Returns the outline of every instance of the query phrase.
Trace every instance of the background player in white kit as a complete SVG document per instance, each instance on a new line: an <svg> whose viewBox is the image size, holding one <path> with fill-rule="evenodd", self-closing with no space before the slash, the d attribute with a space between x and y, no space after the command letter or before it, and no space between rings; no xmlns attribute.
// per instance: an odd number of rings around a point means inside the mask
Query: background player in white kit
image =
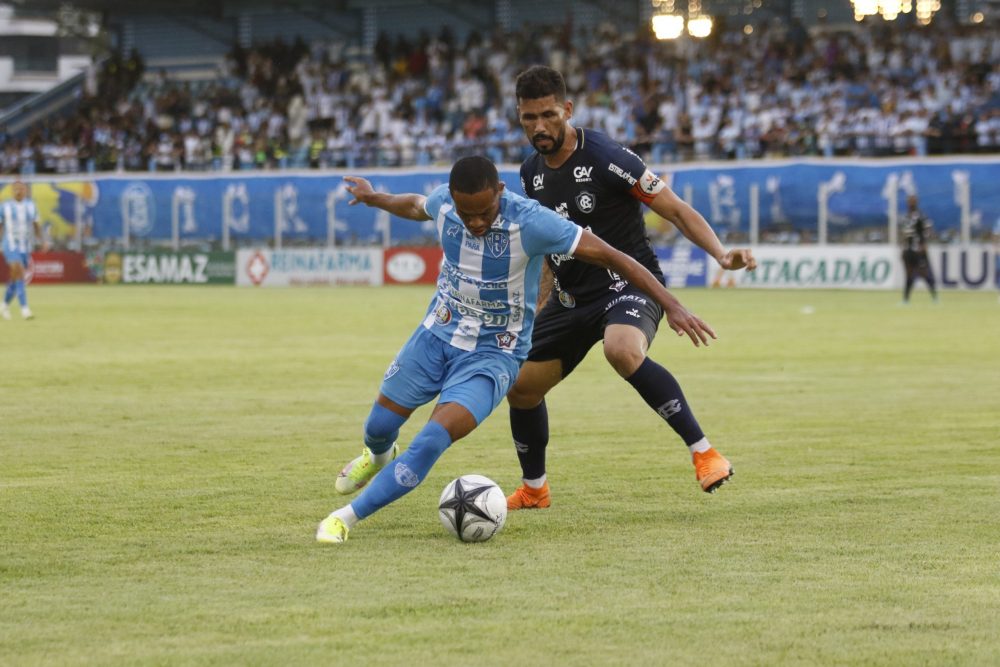
<svg viewBox="0 0 1000 667"><path fill-rule="evenodd" d="M31 319L33 315L28 305L25 284L25 271L30 262L30 254L41 235L36 206L32 200L27 197L27 186L19 180L12 185L13 199L0 203L0 235L2 235L2 250L9 269L9 276L2 306L0 306L0 315L6 320L10 319L9 303L17 296L22 316L26 319Z"/></svg>

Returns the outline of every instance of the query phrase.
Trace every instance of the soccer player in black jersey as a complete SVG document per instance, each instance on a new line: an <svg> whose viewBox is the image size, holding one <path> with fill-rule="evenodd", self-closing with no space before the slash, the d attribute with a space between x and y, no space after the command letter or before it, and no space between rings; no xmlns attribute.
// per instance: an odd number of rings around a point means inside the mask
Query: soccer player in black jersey
<svg viewBox="0 0 1000 667"><path fill-rule="evenodd" d="M905 282L903 298L904 304L909 302L911 292L917 278L922 278L928 285L932 298L937 302L937 296L934 276L930 264L927 252L926 244L931 232L931 224L919 209L917 196L912 194L907 197L907 212L905 220L904 237L904 249L902 255L905 271Z"/></svg>
<svg viewBox="0 0 1000 667"><path fill-rule="evenodd" d="M522 469L523 484L508 499L508 509L549 507L550 496L545 467L545 455L548 438L548 417L544 398L547 392L573 371L594 344L602 340L606 360L681 437L691 452L697 478L704 492L713 492L733 475L731 463L710 445L693 414L676 379L666 369L645 355L664 312L645 294L613 272L587 265L568 256L551 256L547 261L552 277L550 293L536 321L531 352L508 396L512 434ZM662 271L645 234L641 205L645 203L718 261L724 269L754 269L757 263L748 249L726 250L704 218L674 194L634 153L598 131L571 126L573 103L567 99L564 79L557 70L535 65L517 76L516 91L520 123L536 152L521 167L522 187L528 196L585 227L612 246L636 259L663 282ZM676 318L692 316L686 311L665 313L669 326L680 336L685 333L676 326Z"/></svg>

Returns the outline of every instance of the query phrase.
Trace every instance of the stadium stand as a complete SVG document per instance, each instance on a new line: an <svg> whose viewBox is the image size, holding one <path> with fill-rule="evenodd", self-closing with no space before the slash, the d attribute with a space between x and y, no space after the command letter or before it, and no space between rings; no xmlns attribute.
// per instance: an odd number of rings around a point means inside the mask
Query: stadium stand
<svg viewBox="0 0 1000 667"><path fill-rule="evenodd" d="M115 54L102 66L99 85L69 115L53 116L22 133L0 137L0 165L5 172L40 173L360 167L443 164L470 153L486 153L499 162L520 162L527 148L517 123L512 86L517 71L540 61L564 71L575 103L575 123L603 130L654 163L699 159L738 159L793 156L886 156L1000 152L1000 44L996 29L983 25L922 27L873 20L847 28L804 27L796 22L763 22L752 30L721 27L709 39L659 43L646 30L606 21L592 8L589 22L579 19L487 32L474 28L490 21L481 9L413 5L394 9L393 20L407 31L368 36L372 49L362 49L346 14L297 12L250 14L236 23L208 16L141 16L129 21L121 45L137 47L127 59ZM467 29L460 35L445 22L450 16Z"/></svg>

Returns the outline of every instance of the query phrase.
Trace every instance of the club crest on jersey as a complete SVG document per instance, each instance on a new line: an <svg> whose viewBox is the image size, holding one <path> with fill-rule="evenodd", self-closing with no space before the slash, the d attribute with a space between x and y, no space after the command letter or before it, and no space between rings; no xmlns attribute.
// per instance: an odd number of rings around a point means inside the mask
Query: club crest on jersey
<svg viewBox="0 0 1000 667"><path fill-rule="evenodd" d="M538 174L533 177L532 182L534 190L539 190L544 189L543 181L544 179L544 174Z"/></svg>
<svg viewBox="0 0 1000 667"><path fill-rule="evenodd" d="M559 291L558 298L560 303L566 308L574 308L576 304L575 299L572 295L567 292L563 291Z"/></svg>
<svg viewBox="0 0 1000 667"><path fill-rule="evenodd" d="M435 311L435 322L439 325L446 325L452 320L452 314L449 308L444 304L440 304Z"/></svg>
<svg viewBox="0 0 1000 667"><path fill-rule="evenodd" d="M574 168L573 175L577 183L586 182L592 182L591 174L593 167L587 167L579 166Z"/></svg>
<svg viewBox="0 0 1000 667"><path fill-rule="evenodd" d="M486 244L493 256L498 258L503 256L509 245L509 235L504 231L490 231L486 237Z"/></svg>
<svg viewBox="0 0 1000 667"><path fill-rule="evenodd" d="M575 202L579 210L584 213L589 213L593 211L596 205L596 197L590 193L585 191L576 196Z"/></svg>
<svg viewBox="0 0 1000 667"><path fill-rule="evenodd" d="M501 350L513 350L516 344L518 338L516 333L506 331L496 334L497 344Z"/></svg>

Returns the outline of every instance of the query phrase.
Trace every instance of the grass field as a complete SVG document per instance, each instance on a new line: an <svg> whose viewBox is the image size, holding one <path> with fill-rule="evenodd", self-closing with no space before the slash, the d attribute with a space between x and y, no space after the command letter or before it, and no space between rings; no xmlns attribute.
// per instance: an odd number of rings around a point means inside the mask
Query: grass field
<svg viewBox="0 0 1000 667"><path fill-rule="evenodd" d="M504 406L473 435L447 452L423 486L354 529L346 546L318 546L314 526L341 501L333 492L333 475L359 451L361 426L384 369L423 314L430 292L423 288L266 290L81 287L31 287L34 321L0 322L0 665L622 665L741 664L1000 665L1000 307L995 293L946 293L937 306L919 289L911 306L899 307L897 293L720 291L681 291L681 299L718 329L720 341L700 350L663 329L651 355L678 375L710 439L733 461L738 475L714 497L699 492L683 445L594 351L577 373L550 395L552 509L511 514L504 531L488 544L465 545L446 535L436 516L437 494L460 473L485 473L510 492L520 480ZM403 429L406 444L430 414L425 407Z"/></svg>

